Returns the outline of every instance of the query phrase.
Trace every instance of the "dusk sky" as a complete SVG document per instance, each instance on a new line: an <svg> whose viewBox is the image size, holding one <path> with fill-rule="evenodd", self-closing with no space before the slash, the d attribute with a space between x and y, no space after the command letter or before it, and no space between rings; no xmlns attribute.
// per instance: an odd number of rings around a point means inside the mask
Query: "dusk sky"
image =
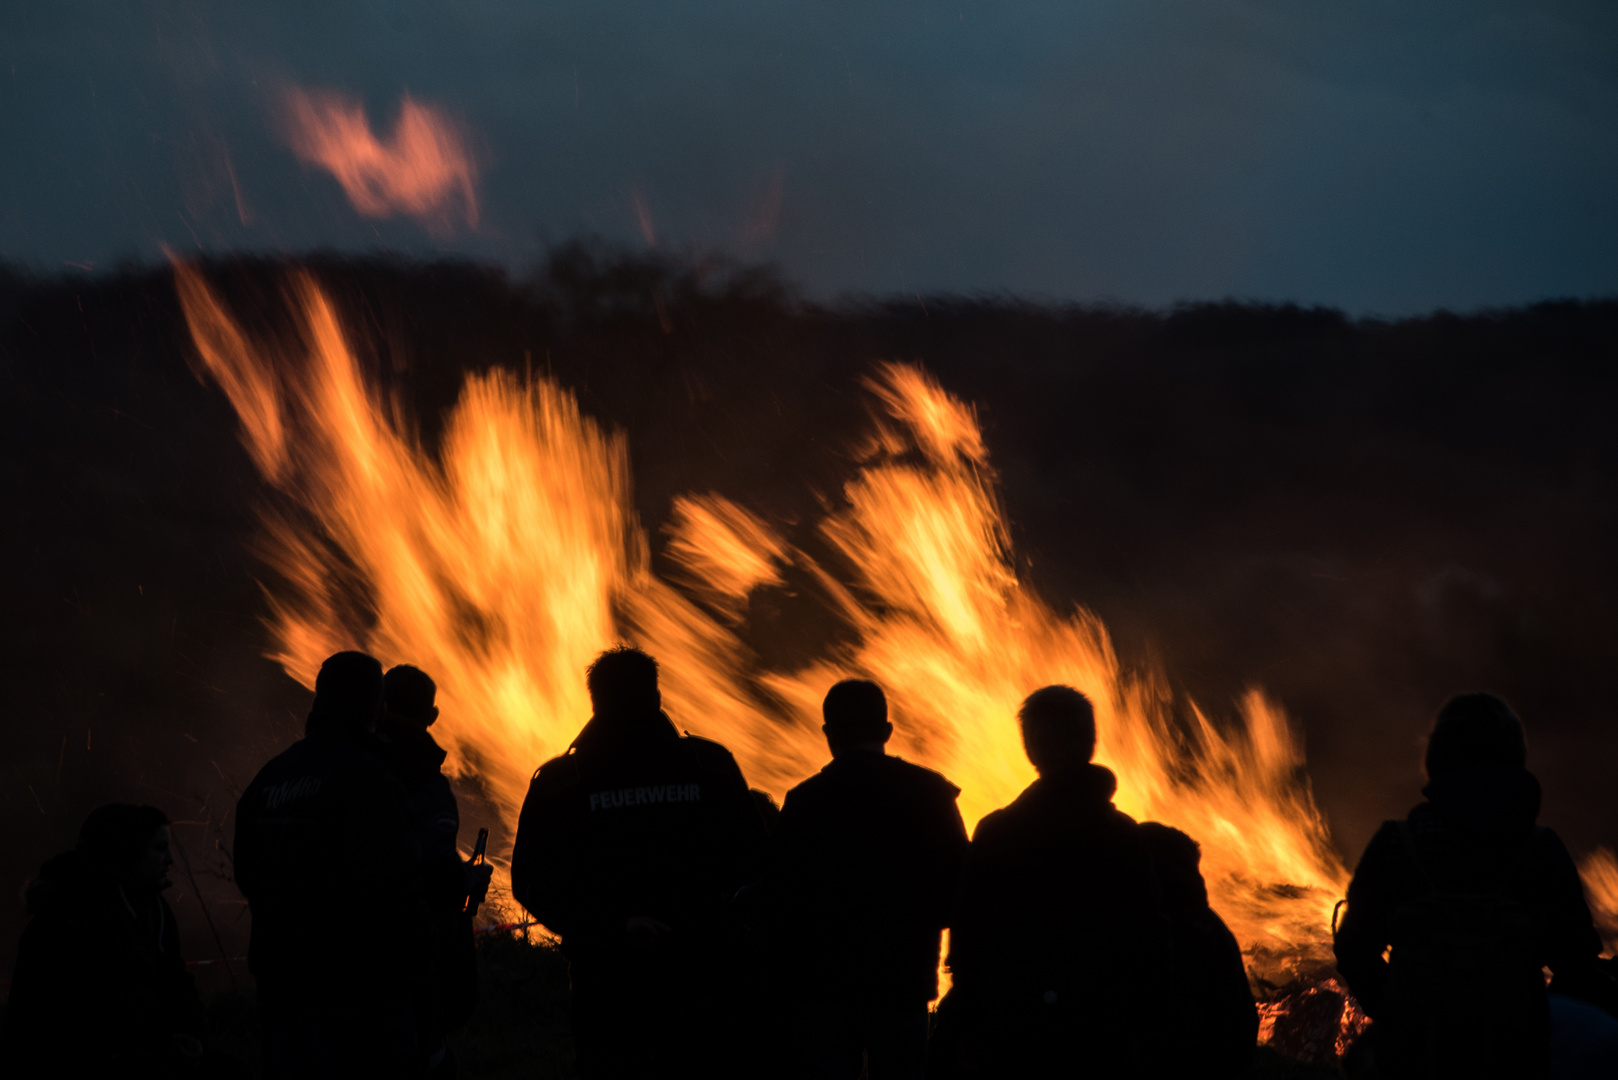
<svg viewBox="0 0 1618 1080"><path fill-rule="evenodd" d="M1597 2L1208 2L1143 0L856 2L845 0L294 2L8 0L0 13L0 257L44 273L183 251L397 250L495 259L521 271L554 244L579 235L774 263L815 298L849 292L1008 292L1037 298L1161 305L1196 299L1298 300L1387 315L1618 293L1618 5ZM331 174L294 156L281 119L292 87L355 95L381 136L393 129L403 93L456 117L478 158L476 225L361 217Z"/></svg>

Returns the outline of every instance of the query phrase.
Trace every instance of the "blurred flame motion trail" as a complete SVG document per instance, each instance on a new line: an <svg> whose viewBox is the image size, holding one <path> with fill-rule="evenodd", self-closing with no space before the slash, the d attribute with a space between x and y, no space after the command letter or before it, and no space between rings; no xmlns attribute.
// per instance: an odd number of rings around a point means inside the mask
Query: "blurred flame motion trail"
<svg viewBox="0 0 1618 1080"><path fill-rule="evenodd" d="M650 573L647 541L631 509L626 443L581 415L573 397L550 381L496 373L468 377L434 459L364 379L332 304L308 273L293 273L287 293L299 334L292 349L249 339L194 267L176 262L176 283L201 362L235 404L248 450L288 506L266 511L262 553L286 585L269 596L276 661L307 686L326 654L361 646L388 663L415 662L439 679L444 719L435 727L456 776L476 775L511 826L534 767L565 748L590 712L581 673L596 651L621 637L641 643L663 663L665 696L675 724L729 744L753 784L779 795L824 763L818 703L831 682L859 672L887 687L897 723L896 751L943 772L963 787L962 808L970 824L1011 799L1032 779L1013 716L1022 697L1041 684L1070 682L1097 704L1100 760L1118 772L1121 809L1179 826L1201 841L1212 898L1267 978L1328 963L1328 914L1346 879L1300 771L1302 756L1279 709L1251 690L1228 726L1197 712L1177 723L1162 676L1122 671L1103 625L1085 610L1060 617L1018 580L977 417L916 367L884 364L867 384L883 411L844 500L819 526L841 566L831 571L772 534L764 522L716 494L681 496L673 511L668 548L702 601L733 622L754 588L780 583L788 560L817 578L852 633L841 651L793 672L765 672L729 626Z"/></svg>
<svg viewBox="0 0 1618 1080"><path fill-rule="evenodd" d="M452 217L459 216L473 229L478 224L477 167L460 129L443 110L417 102L407 94L401 97L399 118L390 139L380 141L372 130L359 99L334 91L307 91L294 87L286 93L284 123L289 144L300 160L326 168L338 180L356 211L365 217L386 218L400 212L417 218L435 232L449 232Z"/></svg>
<svg viewBox="0 0 1618 1080"><path fill-rule="evenodd" d="M735 621L744 612L749 594L756 588L784 583L779 564L787 555L786 545L756 516L716 494L700 496L685 495L676 497L672 507L668 553L690 573L684 582L710 606Z"/></svg>
<svg viewBox="0 0 1618 1080"><path fill-rule="evenodd" d="M1598 847L1580 863L1579 869L1595 924L1602 937L1605 957L1618 956L1618 859L1608 847Z"/></svg>
<svg viewBox="0 0 1618 1080"><path fill-rule="evenodd" d="M536 765L564 750L591 712L581 673L597 652L625 635L644 643L663 661L665 697L677 724L729 742L754 782L780 792L819 765L819 725L799 730L761 720L761 707L747 685L748 652L735 635L648 571L648 547L630 504L627 446L581 415L573 397L545 378L522 381L502 371L467 379L434 461L366 383L329 299L306 271L292 274L287 295L298 330L293 349L249 339L196 268L176 260L176 286L203 368L226 392L241 419L243 440L260 470L293 507L265 510L261 556L285 581L285 591L269 593L275 661L308 687L324 658L339 649L361 647L388 663L415 662L438 680L444 718L433 728L455 776L476 776L512 826ZM716 574L714 589L736 591L769 579L773 548L747 562L743 538L721 551L731 576ZM749 515L696 498L687 500L685 521L752 527L752 540L764 543L762 527Z"/></svg>
<svg viewBox="0 0 1618 1080"><path fill-rule="evenodd" d="M961 806L969 824L1009 801L1035 777L1022 748L1014 713L1025 694L1042 685L1065 682L1085 692L1097 707L1098 760L1118 773L1120 809L1179 827L1201 841L1211 897L1265 977L1288 977L1302 967L1329 963L1328 918L1348 879L1300 772L1303 758L1280 710L1255 689L1246 694L1230 732L1223 731L1197 710L1188 726L1174 723L1167 686L1157 673L1125 674L1102 623L1086 610L1059 617L1019 581L976 415L915 367L888 364L867 384L892 419L879 423L864 464L845 489L847 506L822 523L822 533L849 566L853 588L827 581L856 637L846 652L791 675L765 675L762 681L808 723L829 683L851 670L866 673L888 688L896 717L896 751L940 770L962 787Z"/></svg>
<svg viewBox="0 0 1618 1080"><path fill-rule="evenodd" d="M176 283L198 352L242 417L244 441L266 477L309 516L267 511L261 552L289 587L269 597L277 660L297 680L310 686L321 661L337 648L363 646L391 663L409 659L434 674L442 688L445 721L434 728L457 775L476 771L511 818L535 764L566 746L590 707L578 674L604 642L613 641L612 593L630 574L634 549L626 532L628 479L622 439L607 437L581 415L571 397L544 380L526 385L501 372L468 381L435 464L395 426L362 379L330 302L306 273L293 274L289 292L301 320L302 355L279 356L246 338L195 269L176 262Z"/></svg>

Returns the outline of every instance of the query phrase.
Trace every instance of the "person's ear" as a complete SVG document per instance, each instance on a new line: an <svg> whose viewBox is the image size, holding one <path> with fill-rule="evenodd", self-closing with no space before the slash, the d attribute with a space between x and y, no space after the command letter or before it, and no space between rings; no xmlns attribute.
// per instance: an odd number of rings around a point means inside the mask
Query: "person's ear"
<svg viewBox="0 0 1618 1080"><path fill-rule="evenodd" d="M439 718L440 710L436 705L430 708L428 717L425 726L431 726Z"/></svg>
<svg viewBox="0 0 1618 1080"><path fill-rule="evenodd" d="M883 734L879 742L885 744L891 739L894 729L891 721L885 721L883 727Z"/></svg>

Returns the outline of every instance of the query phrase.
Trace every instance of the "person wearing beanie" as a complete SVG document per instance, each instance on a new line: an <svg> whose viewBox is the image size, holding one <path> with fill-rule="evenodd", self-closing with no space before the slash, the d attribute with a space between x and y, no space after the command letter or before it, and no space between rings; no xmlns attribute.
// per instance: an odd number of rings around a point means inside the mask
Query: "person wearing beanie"
<svg viewBox="0 0 1618 1080"><path fill-rule="evenodd" d="M252 911L249 966L257 980L266 1076L410 1076L422 1074L414 1006L431 977L433 956L429 917L423 893L420 850L403 787L385 762L388 749L375 732L383 716L384 688L382 664L361 652L341 652L327 659L319 671L304 736L262 768L238 801L234 853L235 878Z"/></svg>
<svg viewBox="0 0 1618 1080"><path fill-rule="evenodd" d="M940 941L968 840L956 800L960 789L939 774L885 752L893 731L883 690L874 682L852 678L833 685L823 701L823 729L833 760L786 794L776 830L777 849L767 884L774 947L783 957L785 1012L796 1020L789 1075L857 1080L865 1060L871 1080L921 1077L929 1025L928 1003L937 996Z"/></svg>
<svg viewBox="0 0 1618 1080"><path fill-rule="evenodd" d="M203 1058L201 1010L194 984L183 963L174 913L162 896L171 864L169 822L163 812L151 806L108 804L93 810L84 823L75 848L47 860L25 894L29 921L20 939L6 1014L0 1074L20 1076L157 1077L187 1075Z"/></svg>
<svg viewBox="0 0 1618 1080"><path fill-rule="evenodd" d="M1372 838L1356 868L1334 938L1339 972L1374 1024L1346 1061L1351 1074L1391 1077L1476 1076L1546 1077L1549 1072L1550 1014L1543 970L1553 973L1552 990L1618 1009L1618 988L1597 963L1601 948L1575 865L1558 835L1537 823L1541 800L1540 782L1526 769L1527 745L1522 722L1505 702L1490 693L1455 696L1441 709L1426 743L1424 800L1402 820L1386 822Z"/></svg>

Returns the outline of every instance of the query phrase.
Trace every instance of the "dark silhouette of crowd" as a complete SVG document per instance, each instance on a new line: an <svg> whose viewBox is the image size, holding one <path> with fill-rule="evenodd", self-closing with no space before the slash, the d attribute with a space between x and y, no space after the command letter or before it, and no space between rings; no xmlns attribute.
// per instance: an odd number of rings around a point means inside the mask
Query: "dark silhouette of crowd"
<svg viewBox="0 0 1618 1080"><path fill-rule="evenodd" d="M537 769L522 809L510 860L513 897L558 938L569 967L571 1028L580 1076L937 1080L1251 1075L1259 1021L1238 942L1209 904L1196 839L1163 824L1136 821L1116 808L1117 776L1093 760L1098 735L1091 701L1067 685L1034 690L1016 714L1036 781L968 834L949 779L886 752L894 729L882 687L858 678L831 686L822 706L830 762L788 792L781 806L751 788L725 746L681 731L663 708L655 659L622 645L600 654L586 674L593 714L565 752ZM248 966L256 977L265 1074L274 1077L454 1077L458 1068L449 1038L479 1003L472 915L489 885L489 866L461 855L459 808L430 728L438 716L435 682L420 670L345 651L321 666L304 737L262 767L237 804L234 868L253 915ZM1520 721L1498 697L1469 693L1445 704L1427 742L1425 802L1375 834L1355 872L1335 938L1339 972L1373 1022L1343 1061L1349 1075L1388 1078L1617 1076L1618 992L1567 849L1537 818L1540 799ZM31 887L3 1038L7 1076L236 1076L244 1067L211 1051L168 903L169 820L154 807L108 804L89 815L74 849L48 861ZM937 1005L941 938L948 929L951 988ZM368 926L358 935L338 914L357 910Z"/></svg>

